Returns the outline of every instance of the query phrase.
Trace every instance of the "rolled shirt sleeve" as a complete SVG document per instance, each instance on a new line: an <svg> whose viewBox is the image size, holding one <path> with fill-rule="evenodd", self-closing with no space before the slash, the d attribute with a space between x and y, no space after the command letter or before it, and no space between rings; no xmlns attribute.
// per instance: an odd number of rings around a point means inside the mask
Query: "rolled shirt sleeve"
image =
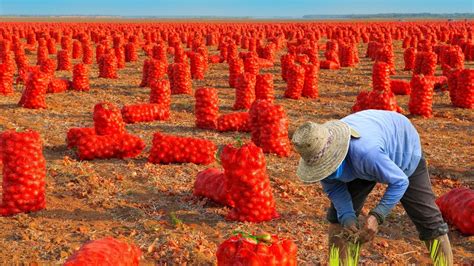
<svg viewBox="0 0 474 266"><path fill-rule="evenodd" d="M326 193L336 209L339 223L344 226L349 225L357 221L356 215L353 206L351 196L347 188L346 183L340 181L328 179L321 180L321 182L324 192Z"/></svg>
<svg viewBox="0 0 474 266"><path fill-rule="evenodd" d="M400 200L403 196L407 189L409 184L409 180L405 173L381 150L377 150L367 154L364 159L364 162L367 173L375 177L377 181L388 185L386 190L379 204L370 212L375 213L380 222L384 221L386 217Z"/></svg>

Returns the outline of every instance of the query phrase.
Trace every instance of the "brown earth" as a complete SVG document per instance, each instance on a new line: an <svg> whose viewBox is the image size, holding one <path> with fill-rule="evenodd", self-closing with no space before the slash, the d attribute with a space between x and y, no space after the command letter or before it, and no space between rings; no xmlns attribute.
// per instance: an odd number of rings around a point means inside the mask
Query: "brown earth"
<svg viewBox="0 0 474 266"><path fill-rule="evenodd" d="M45 144L44 153L47 160L47 210L0 219L0 263L61 263L86 241L111 235L135 243L143 250L143 263L207 265L215 263L216 247L229 236L233 230L266 231L293 239L298 247L298 259L301 266L327 262L327 246L325 210L329 203L323 193L320 185L304 185L296 178L295 169L299 158L294 152L288 159L267 155L267 167L280 215L279 219L260 224L229 222L224 219L227 210L212 203L192 196L193 181L198 172L208 167L193 164L173 165L154 165L146 162L152 135L157 131L180 135L206 138L218 144L233 143L236 133L223 134L194 128L193 96L172 96L172 117L170 121L128 125L129 131L142 137L148 146L145 152L136 159L122 160L100 160L80 162L65 146L66 131L71 127L92 126L92 108L98 101L109 101L119 105L148 101L149 89L139 87L144 56L142 52L138 63L127 63L126 68L119 71L119 80L99 79L96 63L91 72L91 91L87 93L69 92L47 96L48 110L32 110L16 107L21 95L21 88L17 86L15 96L0 98L0 128L30 128L40 132ZM436 92L433 105L434 117L430 119L408 116L419 131L430 169L434 191L439 196L454 187L473 186L474 168L474 110L453 108L447 93ZM282 98L285 85L281 78L279 60L275 67L263 71L275 74L276 102L286 108L290 121L290 135L300 123L309 120L323 122L330 119L339 119L351 113L351 108L359 91L370 88L372 62L364 57L366 45L360 44L361 63L355 68L345 68L337 71L321 70L319 84L320 97L317 101L304 99L297 101ZM427 263L427 252L418 238L416 231L401 206L397 206L381 229L376 239L363 248L361 261L365 263ZM228 64L211 65L204 81L193 81L194 88L211 85L219 90L220 109L222 113L229 113L234 100L234 90L228 87ZM456 264L474 264L474 238L461 235L453 228L450 233ZM402 71L403 66L401 42L395 42L397 78L410 78L410 73ZM383 186L378 186L369 197L366 210L374 206L384 191ZM398 103L406 110L409 96L397 96ZM55 75L70 78L72 74L61 70ZM31 64L36 62L34 53L28 56ZM173 215L183 223L177 225L172 222ZM249 140L249 134L242 134L245 140ZM218 53L213 46L210 54ZM465 67L474 68L472 61Z"/></svg>

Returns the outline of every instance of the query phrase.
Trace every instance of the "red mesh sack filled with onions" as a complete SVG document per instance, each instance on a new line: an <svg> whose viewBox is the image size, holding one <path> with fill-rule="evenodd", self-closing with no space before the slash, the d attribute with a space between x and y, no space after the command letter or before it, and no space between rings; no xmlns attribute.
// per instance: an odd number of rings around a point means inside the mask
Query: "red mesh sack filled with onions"
<svg viewBox="0 0 474 266"><path fill-rule="evenodd" d="M232 113L221 115L219 116L217 120L217 125L216 129L220 132L227 132L231 131L242 132L251 132L250 121L249 113L247 112L234 112L236 113Z"/></svg>
<svg viewBox="0 0 474 266"><path fill-rule="evenodd" d="M297 264L297 247L293 241L281 238L276 235L271 235L266 233L258 235L252 235L241 232L234 232L235 235L220 244L216 253L218 266L245 265L263 266L269 264L273 265L296 266Z"/></svg>
<svg viewBox="0 0 474 266"><path fill-rule="evenodd" d="M195 111L194 109L195 117L195 121L196 127L204 129L215 129L217 125L217 121L219 114L218 98L217 89L213 88L203 87L205 88L200 88L195 91Z"/></svg>
<svg viewBox="0 0 474 266"><path fill-rule="evenodd" d="M287 88L285 91L284 96L287 98L294 99L298 99L301 97L304 85L305 72L304 68L300 65L296 64L294 64L289 67L287 75Z"/></svg>
<svg viewBox="0 0 474 266"><path fill-rule="evenodd" d="M434 87L434 80L426 76L420 75L413 75L411 82L411 90L410 99L408 104L410 113L415 115L419 115L428 118L432 116L433 91Z"/></svg>
<svg viewBox="0 0 474 266"><path fill-rule="evenodd" d="M469 188L455 188L436 199L436 204L438 205L443 216L447 222L453 225L462 233L468 236L474 235L474 190Z"/></svg>
<svg viewBox="0 0 474 266"><path fill-rule="evenodd" d="M22 132L8 131L0 132L0 148L1 152L0 160L3 164L2 175L3 175L2 186L2 201L0 207L0 216L9 216L17 214L38 211L46 208L45 190L46 162L43 153L43 144L38 132L30 130Z"/></svg>
<svg viewBox="0 0 474 266"><path fill-rule="evenodd" d="M92 241L85 244L77 251L65 262L64 266L102 265L117 265L138 266L140 261L141 251L135 244L129 244L111 237L107 237Z"/></svg>
<svg viewBox="0 0 474 266"><path fill-rule="evenodd" d="M235 88L236 95L235 102L233 106L233 110L249 109L251 105L255 99L255 92L256 76L250 73L243 73L238 76L236 83L236 90Z"/></svg>
<svg viewBox="0 0 474 266"><path fill-rule="evenodd" d="M169 106L159 104L149 103L139 104L127 105L123 106L121 113L122 113L123 119L126 123L137 123L144 122L161 121L168 120L170 116L170 111Z"/></svg>
<svg viewBox="0 0 474 266"><path fill-rule="evenodd" d="M50 79L48 75L40 71L34 71L29 73L26 81L25 88L20 99L19 104L22 107L32 109L42 109L47 108L46 101L46 95L48 86Z"/></svg>
<svg viewBox="0 0 474 266"><path fill-rule="evenodd" d="M161 133L155 133L153 137L152 146L148 160L148 162L156 164L184 163L205 164L211 164L215 159L215 153L217 149L216 145L212 142L208 140L188 137L183 137L170 135L166 135Z"/></svg>
<svg viewBox="0 0 474 266"><path fill-rule="evenodd" d="M267 74L260 74L256 76L255 93L256 99L262 100L266 100L273 103L274 97L275 99L274 92L273 75L269 73L265 73Z"/></svg>
<svg viewBox="0 0 474 266"><path fill-rule="evenodd" d="M411 92L411 88L410 81L408 80L401 80L391 79L390 82L390 87L392 92L396 95L409 95Z"/></svg>
<svg viewBox="0 0 474 266"><path fill-rule="evenodd" d="M90 89L89 76L89 70L86 64L79 63L74 66L73 71L72 89L76 91L89 91Z"/></svg>
<svg viewBox="0 0 474 266"><path fill-rule="evenodd" d="M150 103L154 103L159 104L169 109L171 105L171 94L170 83L167 79L163 79L161 80L153 80L150 84Z"/></svg>
<svg viewBox="0 0 474 266"><path fill-rule="evenodd" d="M72 68L71 60L69 56L69 54L67 50L59 50L57 54L57 70L59 70L70 71Z"/></svg>
<svg viewBox="0 0 474 266"><path fill-rule="evenodd" d="M304 65L305 70L304 83L302 92L302 96L304 97L313 99L318 98L319 93L318 92L318 81L319 65L311 64L308 64Z"/></svg>
<svg viewBox="0 0 474 266"><path fill-rule="evenodd" d="M93 111L93 117L95 130L98 135L105 135L124 134L126 131L120 108L109 102L102 102L95 105Z"/></svg>
<svg viewBox="0 0 474 266"><path fill-rule="evenodd" d="M265 157L261 149L251 142L238 148L231 145L226 145L223 149L220 158L224 169L224 173L227 178L227 188L234 203L234 208L227 214L226 218L232 220L257 223L271 220L278 217L269 178L266 172L266 166Z"/></svg>
<svg viewBox="0 0 474 266"><path fill-rule="evenodd" d="M192 94L192 90L191 75L189 66L185 63L174 63L168 66L171 71L167 72L170 77L171 90L172 94Z"/></svg>
<svg viewBox="0 0 474 266"><path fill-rule="evenodd" d="M214 168L209 168L198 173L195 180L194 184L193 195L200 197L204 197L208 198L213 201L222 205L231 207L234 205L230 197L230 195L227 189L227 179L222 170Z"/></svg>

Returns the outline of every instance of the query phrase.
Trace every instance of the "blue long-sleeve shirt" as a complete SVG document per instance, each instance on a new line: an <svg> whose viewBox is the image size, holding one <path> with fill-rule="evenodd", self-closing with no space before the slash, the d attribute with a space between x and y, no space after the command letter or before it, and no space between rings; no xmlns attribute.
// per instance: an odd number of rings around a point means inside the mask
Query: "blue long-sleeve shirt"
<svg viewBox="0 0 474 266"><path fill-rule="evenodd" d="M338 170L338 175L334 174L321 181L323 189L330 199L336 209L339 221L342 225L357 219L346 183L356 179L362 179L387 184L386 192L380 202L372 211L385 218L404 195L409 183L408 176L412 175L416 169L422 156L420 140L417 131L408 119L404 116L395 112L375 110L365 110L340 119L361 134L359 139L351 138L348 154Z"/></svg>

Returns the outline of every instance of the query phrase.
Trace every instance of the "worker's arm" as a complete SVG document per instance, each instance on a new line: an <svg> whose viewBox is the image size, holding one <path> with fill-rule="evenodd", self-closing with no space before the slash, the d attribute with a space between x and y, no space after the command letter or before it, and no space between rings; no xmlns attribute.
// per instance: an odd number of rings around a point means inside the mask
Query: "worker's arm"
<svg viewBox="0 0 474 266"><path fill-rule="evenodd" d="M321 181L324 192L326 193L336 209L339 223L344 226L350 226L355 224L357 220L353 207L352 200L347 187L346 183L337 180L325 179Z"/></svg>
<svg viewBox="0 0 474 266"><path fill-rule="evenodd" d="M409 184L409 180L405 173L381 150L375 150L365 156L362 162L367 173L368 174L375 177L377 181L388 185L383 197L379 203L370 213L376 217L379 223L382 223L390 212L403 196L407 189Z"/></svg>

